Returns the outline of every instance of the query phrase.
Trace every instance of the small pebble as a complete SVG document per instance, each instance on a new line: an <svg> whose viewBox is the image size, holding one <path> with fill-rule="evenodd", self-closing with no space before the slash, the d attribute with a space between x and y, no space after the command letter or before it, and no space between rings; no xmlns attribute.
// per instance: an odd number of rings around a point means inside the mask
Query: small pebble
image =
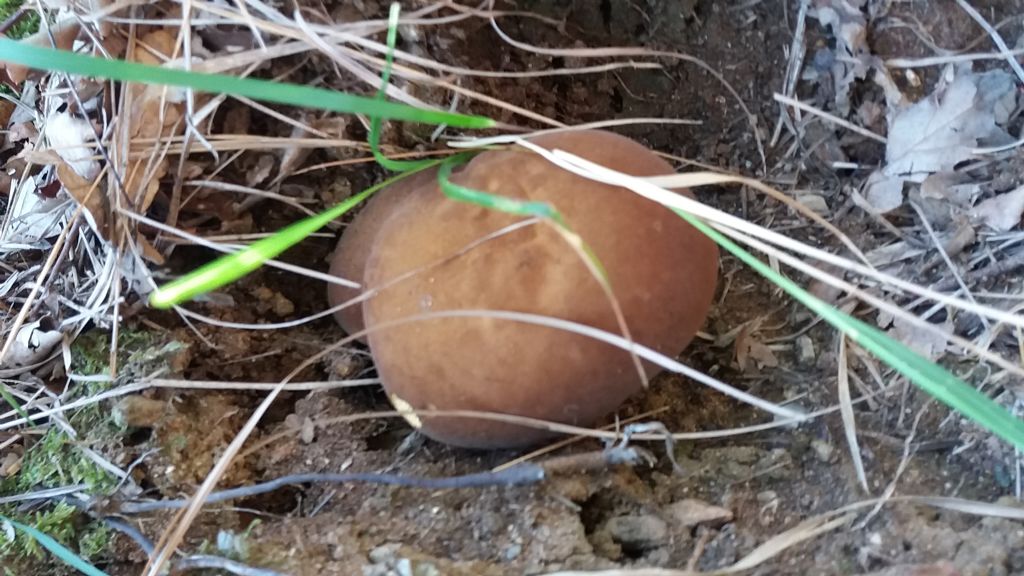
<svg viewBox="0 0 1024 576"><path fill-rule="evenodd" d="M800 195L796 200L807 208L819 215L827 215L830 213L830 209L825 199L821 195L815 194Z"/></svg>
<svg viewBox="0 0 1024 576"><path fill-rule="evenodd" d="M137 395L123 397L114 407L112 413L114 421L122 426L148 428L155 426L164 416L168 411L169 406L166 402Z"/></svg>
<svg viewBox="0 0 1024 576"><path fill-rule="evenodd" d="M835 453L834 447L829 443L819 439L816 439L811 441L810 445L819 461L827 464L833 460Z"/></svg>
<svg viewBox="0 0 1024 576"><path fill-rule="evenodd" d="M272 301L273 307L273 311L277 316L282 317L290 316L294 313L295 309L294 303L279 293L275 293Z"/></svg>
<svg viewBox="0 0 1024 576"><path fill-rule="evenodd" d="M658 517L651 515L632 515L613 518L606 523L606 528L613 540L621 546L623 550L634 552L648 550L667 544L668 529L666 523Z"/></svg>
<svg viewBox="0 0 1024 576"><path fill-rule="evenodd" d="M516 559L520 555L522 551L522 546L519 544L514 544L507 547L504 551L504 557L507 561L511 561Z"/></svg>
<svg viewBox="0 0 1024 576"><path fill-rule="evenodd" d="M378 564L384 563L395 558L396 552L400 548L400 544L396 543L389 543L377 547L373 549L368 553L368 557L371 562Z"/></svg>
<svg viewBox="0 0 1024 576"><path fill-rule="evenodd" d="M815 349L813 341L808 335L802 335L796 339L798 362L802 365L812 365L815 361Z"/></svg>
<svg viewBox="0 0 1024 576"><path fill-rule="evenodd" d="M696 499L685 499L669 505L667 511L669 517L684 527L707 526L717 528L733 520L733 514L730 510Z"/></svg>

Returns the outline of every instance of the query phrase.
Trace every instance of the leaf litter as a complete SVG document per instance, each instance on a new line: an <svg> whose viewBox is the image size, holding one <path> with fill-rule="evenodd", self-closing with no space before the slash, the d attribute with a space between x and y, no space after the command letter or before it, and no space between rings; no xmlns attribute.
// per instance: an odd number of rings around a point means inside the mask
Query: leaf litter
<svg viewBox="0 0 1024 576"><path fill-rule="evenodd" d="M1012 139L1004 127L1016 105L1017 93L1013 76L1001 69L975 74L969 66L950 67L935 91L925 98L890 114L884 167L872 174L866 186L867 201L883 215L902 206L905 183L920 183L936 173L953 171L961 163L976 157L974 150L981 146L1004 144Z"/></svg>

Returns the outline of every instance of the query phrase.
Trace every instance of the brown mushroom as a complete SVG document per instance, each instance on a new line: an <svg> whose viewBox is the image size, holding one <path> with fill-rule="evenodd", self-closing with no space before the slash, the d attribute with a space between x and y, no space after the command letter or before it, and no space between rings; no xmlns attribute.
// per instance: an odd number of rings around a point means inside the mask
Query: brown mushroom
<svg viewBox="0 0 1024 576"><path fill-rule="evenodd" d="M371 332L368 341L383 385L396 404L419 409L490 411L587 426L611 412L643 386L628 352L571 332L505 320L461 317L416 321ZM552 203L601 260L635 341L673 357L684 349L706 319L716 285L718 252L715 244L668 209L623 189L578 177L519 147L481 153L451 179L459 184L499 195ZM430 311L465 309L511 310L562 318L617 333L621 331L606 295L574 249L551 226L532 225L487 242L462 255L389 286L362 304L368 328ZM407 272L440 261L475 241L522 218L445 198L434 180L398 201L379 225L362 277L367 286L381 286ZM548 135L532 140L541 147L562 149L616 170L639 176L669 174L672 167L637 142L606 132L590 131ZM550 433L492 420L426 416L419 419L424 434L454 445L483 448L523 446L546 438ZM653 366L644 365L649 376L657 372Z"/></svg>
<svg viewBox="0 0 1024 576"><path fill-rule="evenodd" d="M366 262L377 234L384 221L395 212L405 198L414 193L425 193L429 191L429 184L437 178L437 169L428 169L411 175L375 193L344 231L332 257L329 274L362 284ZM357 303L335 312L334 317L346 333L352 334L362 331L364 327L361 303ZM360 296L361 290L332 283L328 285L328 302L332 308ZM365 336L361 341L366 342Z"/></svg>

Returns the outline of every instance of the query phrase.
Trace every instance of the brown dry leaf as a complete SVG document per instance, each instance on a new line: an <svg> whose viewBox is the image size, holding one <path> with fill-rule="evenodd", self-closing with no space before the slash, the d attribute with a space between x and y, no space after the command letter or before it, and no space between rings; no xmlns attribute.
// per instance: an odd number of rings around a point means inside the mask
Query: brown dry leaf
<svg viewBox="0 0 1024 576"><path fill-rule="evenodd" d="M0 127L7 126L10 121L16 106L14 103L7 100L0 100Z"/></svg>
<svg viewBox="0 0 1024 576"><path fill-rule="evenodd" d="M1003 232L1010 230L1019 224L1024 210L1024 185L1014 190L986 200L977 205L971 212L971 217L981 222L996 231Z"/></svg>
<svg viewBox="0 0 1024 576"><path fill-rule="evenodd" d="M130 132L133 140L150 139L155 141L154 146L159 146L159 139L179 135L184 131L183 113L185 90L153 85L132 85L133 94ZM167 159L157 152L152 158L148 155L135 161L128 167L125 190L131 203L141 212L147 212L159 190L160 180L168 173ZM176 43L176 37L167 29L159 29L142 36L132 55L135 61L152 65L161 65L172 57Z"/></svg>
<svg viewBox="0 0 1024 576"><path fill-rule="evenodd" d="M142 36L136 45L133 54L133 59L138 62L145 64L159 66L172 57L175 51L176 41L176 37L167 29L160 28L152 31Z"/></svg>
<svg viewBox="0 0 1024 576"><path fill-rule="evenodd" d="M141 233L136 235L136 239L142 250L142 256L146 259L155 264L161 267L165 262L165 258Z"/></svg>
<svg viewBox="0 0 1024 576"><path fill-rule="evenodd" d="M746 372L752 367L749 361L753 360L759 368L764 367L777 367L779 362L769 347L759 340L755 332L758 323L749 323L742 328L737 335L734 343L735 357L741 371Z"/></svg>
<svg viewBox="0 0 1024 576"><path fill-rule="evenodd" d="M228 109L224 116L223 127L224 134L249 134L251 123L251 109L247 106L236 106Z"/></svg>
<svg viewBox="0 0 1024 576"><path fill-rule="evenodd" d="M166 159L161 159L147 172L148 167L146 161L139 161L132 164L131 170L125 183L125 190L133 194L134 203L141 212L147 212L152 203L159 189L161 179L167 174L168 164Z"/></svg>
<svg viewBox="0 0 1024 576"><path fill-rule="evenodd" d="M10 126L7 137L9 142L14 142L27 141L32 144L36 144L39 133L34 123L28 122L19 122Z"/></svg>
<svg viewBox="0 0 1024 576"><path fill-rule="evenodd" d="M104 238L108 238L106 229L107 215L107 204L106 197L94 182L86 179L81 176L64 161L60 161L57 165L57 175L61 184L76 201L84 206L87 219L94 230Z"/></svg>

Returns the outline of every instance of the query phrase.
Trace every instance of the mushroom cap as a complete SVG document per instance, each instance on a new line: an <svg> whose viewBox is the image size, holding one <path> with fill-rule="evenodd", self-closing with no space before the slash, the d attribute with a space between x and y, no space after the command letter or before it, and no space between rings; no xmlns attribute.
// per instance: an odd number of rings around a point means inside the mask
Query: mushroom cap
<svg viewBox="0 0 1024 576"><path fill-rule="evenodd" d="M492 239L454 258L449 257L481 238L523 218L446 198L435 181L403 199L394 213L382 223L365 265L366 286L380 286L401 275L443 261L390 286L362 304L368 328L431 311L466 309L512 310L561 318L621 334L621 330L605 293L577 253L553 227L538 223ZM500 319L457 317L414 321L370 332L369 343L383 385L396 404L418 409L490 411L587 426L614 410L643 386L629 352L568 331ZM589 245L605 269L634 340L670 356L682 352L705 320L715 292L719 254L714 243L671 211L628 190L575 176L522 147L480 153L451 179L462 186L510 197L552 203L570 226ZM636 177L672 173L671 166L635 141L607 132L588 131L546 135L532 140L539 146L564 150ZM426 416L419 419L422 432L437 440L466 448L524 447L551 436L549 432L492 420ZM646 364L648 376L657 371Z"/></svg>
<svg viewBox="0 0 1024 576"><path fill-rule="evenodd" d="M377 234L384 221L393 214L407 196L416 193L429 193L429 183L437 179L437 168L432 168L415 173L373 194L342 234L332 257L329 273L335 276L363 284L366 262ZM361 302L334 312L334 317L346 333L353 334L364 330L363 316ZM359 296L361 290L332 283L327 286L328 303L332 308Z"/></svg>

